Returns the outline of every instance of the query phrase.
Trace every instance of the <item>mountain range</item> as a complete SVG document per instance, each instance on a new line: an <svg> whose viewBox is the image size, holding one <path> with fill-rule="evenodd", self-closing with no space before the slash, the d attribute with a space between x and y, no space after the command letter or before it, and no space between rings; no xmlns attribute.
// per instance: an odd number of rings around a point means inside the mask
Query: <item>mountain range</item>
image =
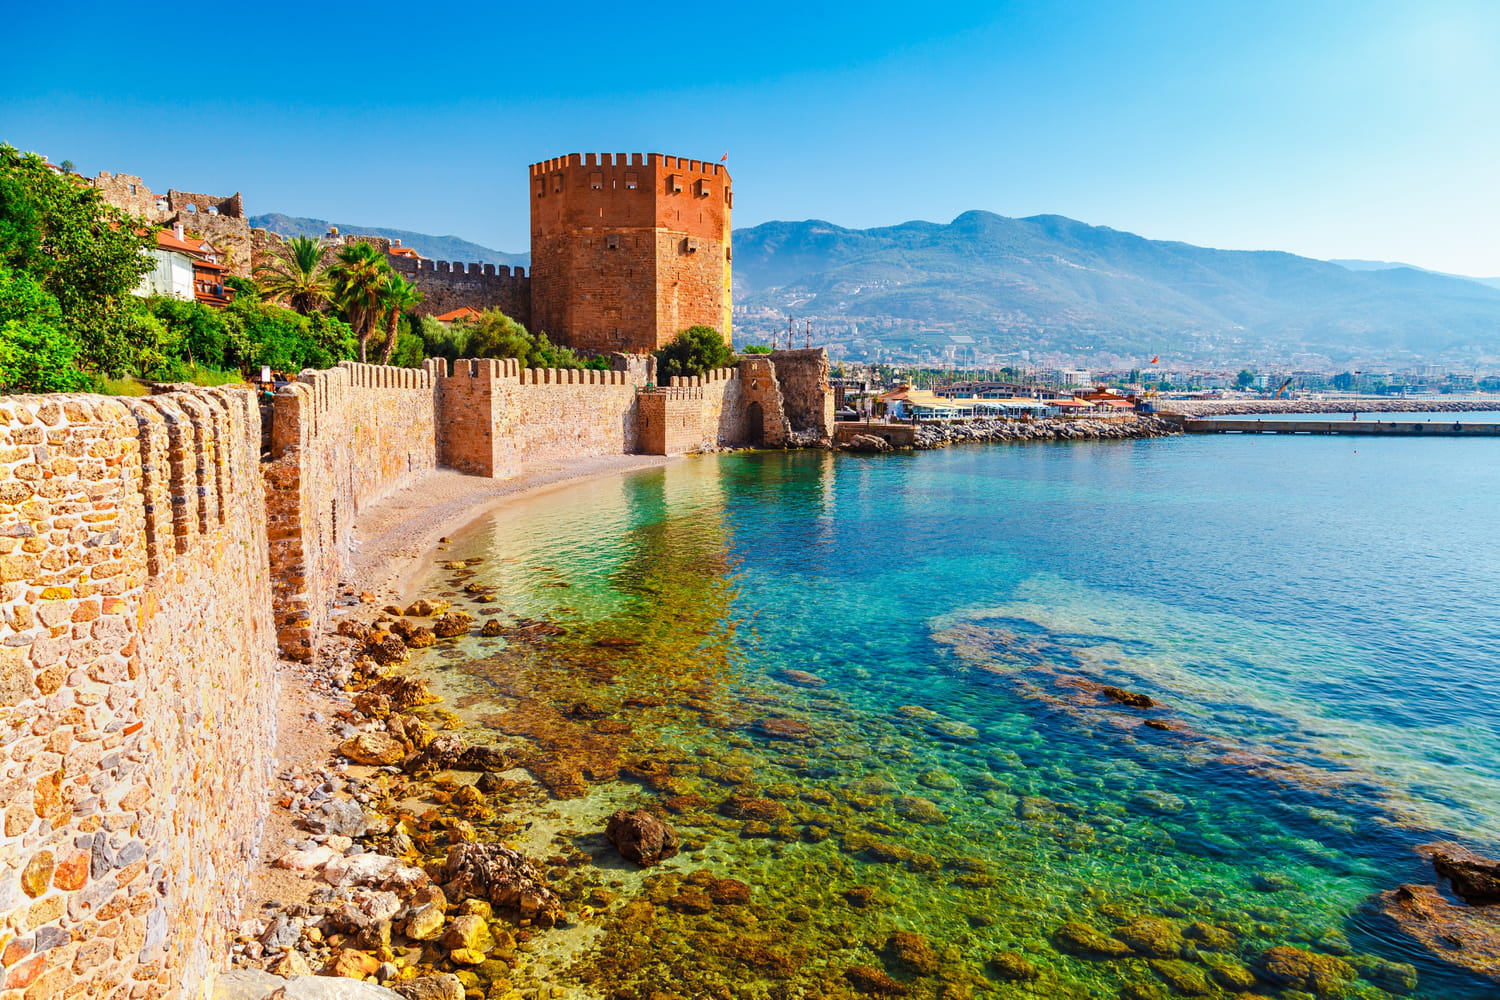
<svg viewBox="0 0 1500 1000"><path fill-rule="evenodd" d="M1030 358L1115 366L1159 353L1179 360L1221 363L1277 362L1301 367L1424 360L1472 361L1500 355L1500 289L1466 279L1402 267L1362 270L1274 251L1227 251L1153 239L1052 215L1018 219L972 210L946 225L921 221L857 231L820 221L769 223L735 232L736 340L785 327L787 315L813 319L814 339L842 341L853 355L890 351L963 353L972 344L976 354L1028 352Z"/></svg>
<svg viewBox="0 0 1500 1000"><path fill-rule="evenodd" d="M795 321L797 344L812 323L812 343L829 345L835 356L1071 363L1089 367L1128 367L1159 353L1166 360L1217 365L1278 364L1302 368L1440 363L1476 364L1500 358L1500 280L1470 279L1382 261L1319 261L1283 252L1221 250L1144 237L1055 215L1013 218L970 210L947 224L919 221L857 231L823 221L769 222L734 232L735 341L763 343ZM527 265L529 255L504 253L459 239L381 228L338 225L342 231L385 235L436 259ZM250 221L281 233L323 234L329 222L265 215Z"/></svg>

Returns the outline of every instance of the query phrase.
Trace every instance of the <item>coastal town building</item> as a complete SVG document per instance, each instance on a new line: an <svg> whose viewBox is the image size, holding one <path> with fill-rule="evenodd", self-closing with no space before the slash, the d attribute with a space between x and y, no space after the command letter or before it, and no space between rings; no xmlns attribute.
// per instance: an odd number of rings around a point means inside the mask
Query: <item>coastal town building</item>
<svg viewBox="0 0 1500 1000"><path fill-rule="evenodd" d="M207 241L186 235L180 222L169 229L159 229L155 235L156 246L145 251L154 261L153 270L146 273L134 292L142 296L164 296L187 300L196 300L215 307L223 307L233 300L233 290L224 283L227 266L220 261L219 252Z"/></svg>

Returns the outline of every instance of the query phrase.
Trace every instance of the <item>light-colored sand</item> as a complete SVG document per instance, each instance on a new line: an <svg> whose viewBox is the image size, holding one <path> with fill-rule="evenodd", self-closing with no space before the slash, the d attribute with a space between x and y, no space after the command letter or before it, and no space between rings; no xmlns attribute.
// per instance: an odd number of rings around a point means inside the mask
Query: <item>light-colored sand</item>
<svg viewBox="0 0 1500 1000"><path fill-rule="evenodd" d="M431 553L442 538L497 507L520 498L531 498L561 487L621 473L664 465L672 459L656 456L612 455L528 465L513 479L488 479L443 469L357 513L354 529L356 541L350 585L357 592L375 592L384 604L387 597L401 599L423 556Z"/></svg>
<svg viewBox="0 0 1500 1000"><path fill-rule="evenodd" d="M442 538L497 507L524 498L529 499L566 486L631 471L661 466L671 460L663 457L613 455L562 462L533 464L512 479L496 480L443 470L360 511L355 522L356 547L350 584L357 592L370 591L379 595L377 606L391 601L406 603L406 588ZM277 751L278 773L314 774L330 768L339 742L332 729L335 718L351 704L343 693L329 690L323 672L316 667L285 662L279 678ZM289 787L278 779L266 791L271 806L243 917L257 916L264 900L283 905L304 900L316 883L270 865L287 850L290 842L308 836L295 827L296 815L280 804ZM350 773L362 773L367 769L354 767Z"/></svg>

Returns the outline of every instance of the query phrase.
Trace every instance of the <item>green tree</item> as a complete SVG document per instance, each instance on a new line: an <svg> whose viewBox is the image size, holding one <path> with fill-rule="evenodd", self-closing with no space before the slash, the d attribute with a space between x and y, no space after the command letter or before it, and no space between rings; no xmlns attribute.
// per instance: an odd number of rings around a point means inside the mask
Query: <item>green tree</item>
<svg viewBox="0 0 1500 1000"><path fill-rule="evenodd" d="M58 303L59 313L54 329L77 343L76 363L83 368L114 375L128 370L138 347L142 313L131 292L154 263L144 252L153 242L149 226L101 201L98 192L73 176L54 172L40 157L0 144L0 265L29 276Z"/></svg>
<svg viewBox="0 0 1500 1000"><path fill-rule="evenodd" d="M329 298L332 290L329 274L322 264L322 245L313 237L297 236L289 239L273 252L274 263L268 263L256 268L254 273L261 293L270 301L283 303L302 315L307 315L320 309Z"/></svg>
<svg viewBox="0 0 1500 1000"><path fill-rule="evenodd" d="M1256 377L1255 373L1247 369L1243 369L1238 374L1236 378L1236 387L1243 389L1250 387L1254 382Z"/></svg>
<svg viewBox="0 0 1500 1000"><path fill-rule="evenodd" d="M763 355L772 353L772 348L767 345L756 344L746 346L742 348L742 353L749 355ZM842 375L842 370L840 367L838 374Z"/></svg>
<svg viewBox="0 0 1500 1000"><path fill-rule="evenodd" d="M698 325L681 332L676 338L656 353L658 380L664 380L673 376L692 376L732 364L735 358L732 350L718 331L711 327Z"/></svg>
<svg viewBox="0 0 1500 1000"><path fill-rule="evenodd" d="M342 310L358 341L360 361L368 361L368 340L382 312L381 295L391 271L385 255L373 245L365 242L356 242L342 247L336 255L335 263L329 270L334 300Z"/></svg>
<svg viewBox="0 0 1500 1000"><path fill-rule="evenodd" d="M83 391L93 388L93 381L75 366L79 343L60 329L61 311L56 301L30 276L0 265L0 394L33 392L37 393Z"/></svg>
<svg viewBox="0 0 1500 1000"><path fill-rule="evenodd" d="M383 283L380 296L380 303L386 312L386 336L382 347L381 364L389 364L397 343L398 332L403 313L419 304L425 298L414 283L399 275L391 274Z"/></svg>

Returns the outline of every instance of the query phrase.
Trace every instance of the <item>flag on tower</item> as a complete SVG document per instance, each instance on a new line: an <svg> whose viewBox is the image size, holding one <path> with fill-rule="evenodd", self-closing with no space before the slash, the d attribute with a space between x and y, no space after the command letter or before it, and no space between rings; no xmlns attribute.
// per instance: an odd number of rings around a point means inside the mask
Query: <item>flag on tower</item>
<svg viewBox="0 0 1500 1000"><path fill-rule="evenodd" d="M1157 364L1159 361L1159 354L1151 359L1150 364Z"/></svg>
<svg viewBox="0 0 1500 1000"><path fill-rule="evenodd" d="M728 153L726 151L721 158L721 162L726 162L728 157Z"/></svg>

